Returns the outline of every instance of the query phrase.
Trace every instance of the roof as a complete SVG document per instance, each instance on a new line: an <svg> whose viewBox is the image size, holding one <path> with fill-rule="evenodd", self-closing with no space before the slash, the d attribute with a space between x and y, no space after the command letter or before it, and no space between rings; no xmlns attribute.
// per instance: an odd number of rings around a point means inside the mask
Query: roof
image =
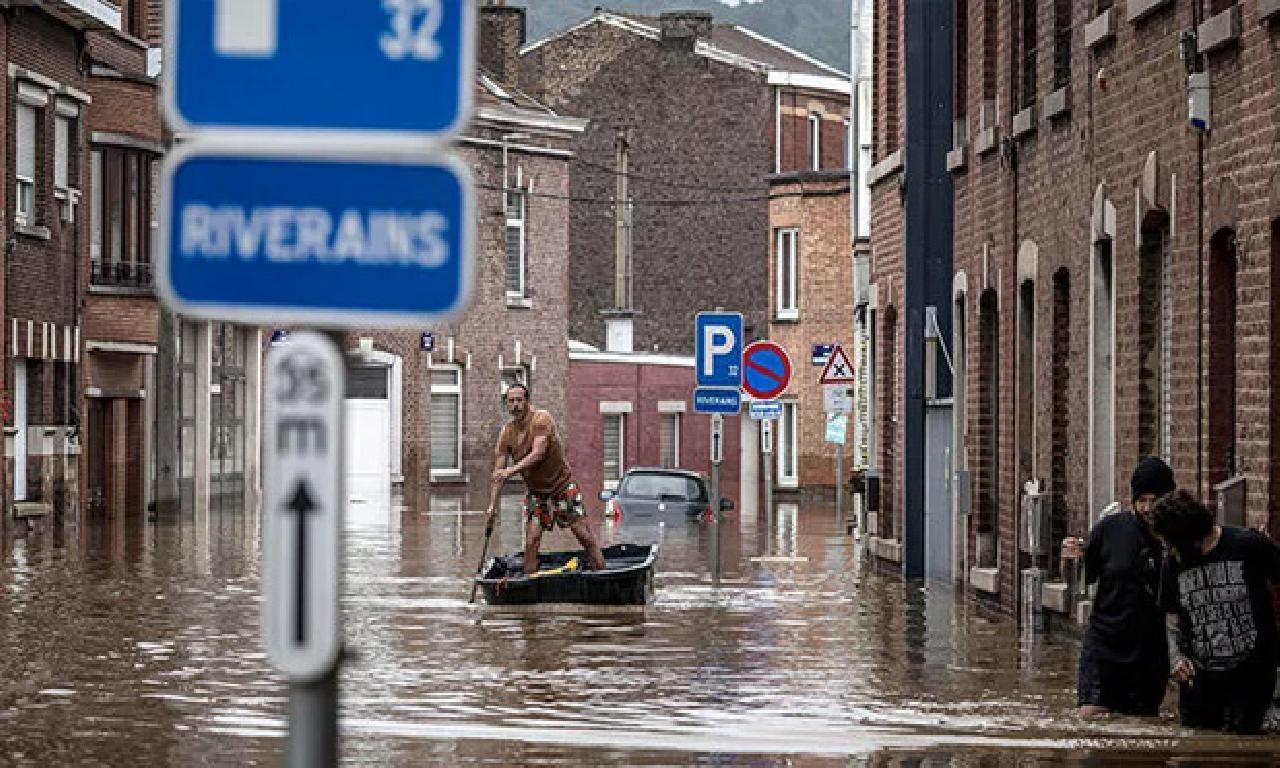
<svg viewBox="0 0 1280 768"><path fill-rule="evenodd" d="M586 121L578 118L563 116L558 114L532 97L507 83L502 83L478 66L474 90L475 114L477 118L506 123L574 132L581 132L585 127Z"/></svg>
<svg viewBox="0 0 1280 768"><path fill-rule="evenodd" d="M713 24L710 40L699 40L695 49L697 53L735 66L770 73L785 73L804 76L815 87L823 87L823 81L832 81L825 86L838 87L836 81L845 81L844 90L848 90L849 74L748 28L730 24ZM661 39L661 17L598 9L593 15L569 28L526 46L519 52L523 55L529 53L548 43L595 24L605 24L654 40Z"/></svg>

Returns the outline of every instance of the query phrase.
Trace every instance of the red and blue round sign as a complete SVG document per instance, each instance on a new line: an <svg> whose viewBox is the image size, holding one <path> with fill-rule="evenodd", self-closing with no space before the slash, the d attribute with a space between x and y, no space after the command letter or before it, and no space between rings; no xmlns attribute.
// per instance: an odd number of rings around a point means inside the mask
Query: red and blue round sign
<svg viewBox="0 0 1280 768"><path fill-rule="evenodd" d="M782 393L788 386L792 371L791 361L785 349L775 342L767 341L756 341L746 347L742 355L743 366L742 389L755 398L765 400L771 399Z"/></svg>

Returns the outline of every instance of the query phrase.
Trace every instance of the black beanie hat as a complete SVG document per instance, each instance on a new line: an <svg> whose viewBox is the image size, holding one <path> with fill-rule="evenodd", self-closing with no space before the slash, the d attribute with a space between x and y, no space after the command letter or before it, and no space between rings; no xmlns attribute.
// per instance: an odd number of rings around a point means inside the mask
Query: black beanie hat
<svg viewBox="0 0 1280 768"><path fill-rule="evenodd" d="M1146 457L1139 462L1133 473L1131 481L1132 499L1136 501L1140 496L1150 493L1160 497L1173 491L1176 487L1172 470L1164 461L1156 457Z"/></svg>

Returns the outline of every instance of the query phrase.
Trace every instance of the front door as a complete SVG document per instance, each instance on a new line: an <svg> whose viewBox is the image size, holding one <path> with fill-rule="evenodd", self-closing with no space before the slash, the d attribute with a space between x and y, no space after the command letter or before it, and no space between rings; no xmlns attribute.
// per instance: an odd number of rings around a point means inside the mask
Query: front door
<svg viewBox="0 0 1280 768"><path fill-rule="evenodd" d="M348 396L345 403L346 465L346 492L349 510L357 514L364 509L384 515L390 511L391 486L391 412L389 394L389 367L365 367L352 369L348 375Z"/></svg>

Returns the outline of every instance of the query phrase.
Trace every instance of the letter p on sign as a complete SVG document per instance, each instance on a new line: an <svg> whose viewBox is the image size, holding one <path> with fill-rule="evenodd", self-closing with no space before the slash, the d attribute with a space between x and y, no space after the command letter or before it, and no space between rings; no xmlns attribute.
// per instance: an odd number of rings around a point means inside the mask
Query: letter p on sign
<svg viewBox="0 0 1280 768"><path fill-rule="evenodd" d="M221 55L231 57L273 57L277 49L277 21L279 0L216 0L215 17L215 50Z"/></svg>
<svg viewBox="0 0 1280 768"><path fill-rule="evenodd" d="M725 325L708 325L704 329L704 345L707 351L702 368L704 376L713 376L715 372L715 359L719 356L724 356L733 350L735 337L731 329Z"/></svg>

